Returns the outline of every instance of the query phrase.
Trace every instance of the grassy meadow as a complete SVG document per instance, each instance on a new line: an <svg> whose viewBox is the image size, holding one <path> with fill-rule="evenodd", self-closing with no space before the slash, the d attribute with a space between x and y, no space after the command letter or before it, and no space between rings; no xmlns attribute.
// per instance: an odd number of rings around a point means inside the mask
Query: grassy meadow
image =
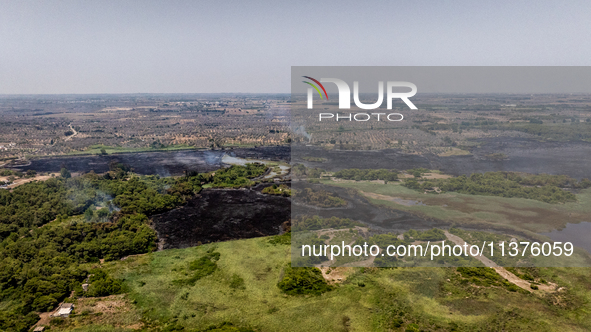
<svg viewBox="0 0 591 332"><path fill-rule="evenodd" d="M337 268L331 273L338 273L341 280L333 290L320 295L289 296L281 292L277 285L290 258L290 246L285 244L270 244L270 238L258 238L205 245L191 248L168 250L131 257L121 261L103 263L103 268L115 277L123 279L128 293L101 298L82 298L75 300L76 314L66 320L56 320L51 325L52 331L271 331L521 331L529 330L546 331L586 331L591 324L591 270L579 268L537 268L532 273L563 288L559 291L531 293L500 287L483 276L466 276L454 268ZM191 263L209 252L219 252L216 270L191 284L179 285L176 281L192 275Z"/></svg>

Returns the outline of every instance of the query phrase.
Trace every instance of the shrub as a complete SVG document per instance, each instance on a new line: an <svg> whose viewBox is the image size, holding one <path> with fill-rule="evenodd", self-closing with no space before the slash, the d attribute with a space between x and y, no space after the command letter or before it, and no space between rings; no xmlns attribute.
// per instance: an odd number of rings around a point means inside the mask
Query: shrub
<svg viewBox="0 0 591 332"><path fill-rule="evenodd" d="M345 169L334 173L334 177L339 178L351 180L373 180L396 181L398 178L398 171L394 170L382 169Z"/></svg>
<svg viewBox="0 0 591 332"><path fill-rule="evenodd" d="M494 269L486 267L458 267L457 270L464 278L468 278L471 282L475 284L484 286L497 285L503 284L504 278L499 275Z"/></svg>
<svg viewBox="0 0 591 332"><path fill-rule="evenodd" d="M186 279L179 279L173 280L173 284L180 285L193 285L199 280L207 276L212 274L216 271L217 267L217 262L220 257L220 253L214 252L212 248L202 257L189 263L188 269L193 272L192 276Z"/></svg>
<svg viewBox="0 0 591 332"><path fill-rule="evenodd" d="M45 295L46 296L41 296L37 298L33 301L33 309L37 311L44 312L52 310L57 304L58 302L54 297Z"/></svg>
<svg viewBox="0 0 591 332"><path fill-rule="evenodd" d="M89 278L90 285L86 295L90 297L99 297L106 296L123 293L124 289L123 288L122 281L118 279L114 279L101 270L95 270L93 276Z"/></svg>
<svg viewBox="0 0 591 332"><path fill-rule="evenodd" d="M277 286L285 293L289 295L304 295L308 294L313 295L319 295L333 289L333 286L329 285L323 277L321 272L318 268L312 267L291 267L289 262L284 271L284 276Z"/></svg>
<svg viewBox="0 0 591 332"><path fill-rule="evenodd" d="M236 274L233 274L230 280L230 288L235 289L245 289L245 283L243 278Z"/></svg>

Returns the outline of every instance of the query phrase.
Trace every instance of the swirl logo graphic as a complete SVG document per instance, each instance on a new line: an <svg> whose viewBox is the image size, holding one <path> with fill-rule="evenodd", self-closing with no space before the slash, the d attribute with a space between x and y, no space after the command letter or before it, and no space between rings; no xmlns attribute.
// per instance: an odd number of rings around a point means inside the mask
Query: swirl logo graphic
<svg viewBox="0 0 591 332"><path fill-rule="evenodd" d="M329 100L327 93L323 85L317 80L311 77L307 76L302 76L314 82L315 83L323 90L327 100ZM323 99L322 93L320 91L317 86L309 82L305 81L302 82L308 84L311 86L317 91L321 99Z"/></svg>

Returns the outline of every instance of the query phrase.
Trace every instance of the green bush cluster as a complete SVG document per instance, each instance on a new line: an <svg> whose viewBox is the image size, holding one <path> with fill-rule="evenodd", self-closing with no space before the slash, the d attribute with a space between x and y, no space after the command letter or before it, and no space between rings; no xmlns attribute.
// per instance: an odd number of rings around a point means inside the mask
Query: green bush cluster
<svg viewBox="0 0 591 332"><path fill-rule="evenodd" d="M262 190L262 193L274 195L279 195L287 197L291 196L291 188L288 186L284 184L279 185L275 184L271 186L267 187Z"/></svg>
<svg viewBox="0 0 591 332"><path fill-rule="evenodd" d="M188 278L182 279L177 279L173 280L173 284L182 286L183 285L189 285L193 286L197 281L207 276L212 274L216 271L217 267L217 262L220 257L220 253L213 251L213 247L203 256L189 263L188 269L192 275Z"/></svg>
<svg viewBox="0 0 591 332"><path fill-rule="evenodd" d="M98 261L101 257L111 261L128 255L148 252L155 247L155 233L147 224L147 218L143 215L122 216L116 223L76 223L61 227L45 227L33 229L28 236L19 238L12 235L3 240L0 252L0 286L2 298L15 300L22 305L14 310L25 314L32 311L47 311L52 309L83 281L88 272L78 267L80 263Z"/></svg>
<svg viewBox="0 0 591 332"><path fill-rule="evenodd" d="M518 269L514 267L507 267L506 269L518 277L524 280L531 281L535 281L535 280L534 276L529 272L531 271L526 271L522 273L521 273L520 269ZM534 268L528 268L531 269L536 269Z"/></svg>
<svg viewBox="0 0 591 332"><path fill-rule="evenodd" d="M485 267L458 267L457 270L460 274L470 282L476 285L481 286L500 286L505 288L510 291L514 292L521 291L519 287L511 283L498 274L493 268Z"/></svg>
<svg viewBox="0 0 591 332"><path fill-rule="evenodd" d="M28 170L24 173L20 171L1 168L0 169L0 176L12 177L19 178L31 178L36 176L38 173L34 170Z"/></svg>
<svg viewBox="0 0 591 332"><path fill-rule="evenodd" d="M406 172L407 173L412 175L416 178L420 178L421 177L426 173L430 172L430 170L423 168L415 168L411 169L407 169Z"/></svg>
<svg viewBox="0 0 591 332"><path fill-rule="evenodd" d="M0 311L0 328L6 331L11 331L22 332L29 331L31 326L39 320L39 316L34 312L30 312L26 314L19 313L14 311Z"/></svg>
<svg viewBox="0 0 591 332"><path fill-rule="evenodd" d="M110 277L107 273L102 270L94 270L90 272L94 274L89 278L89 283L90 285L87 292L83 295L90 297L100 297L123 293L124 289L123 284L121 280Z"/></svg>
<svg viewBox="0 0 591 332"><path fill-rule="evenodd" d="M80 263L97 262L101 259L116 260L128 255L145 253L155 249L156 233L148 226L148 216L177 207L200 190L203 184L212 182L227 183L236 175L245 176L256 176L264 173L266 167L259 165L237 166L214 175L189 172L184 176L176 178L161 178L157 176L137 176L129 173L130 167L112 162L110 171L103 175L91 173L76 177L65 176L53 178L42 182L36 181L19 186L12 191L0 190L0 298L10 304L0 315L0 330L20 328L13 321L29 322L35 311L50 311L73 290L78 288L89 272L80 267ZM117 281L106 278L97 281L92 292L103 294L117 292ZM200 268L194 271L193 278L199 278L199 273L210 273ZM78 215L85 215L75 221L65 222ZM53 221L53 225L42 226ZM65 168L64 174L69 174Z"/></svg>
<svg viewBox="0 0 591 332"><path fill-rule="evenodd" d="M474 173L468 177L464 175L457 177L448 179L430 180L420 182L415 179L406 179L404 183L405 186L412 189L431 190L438 188L443 192L456 192L465 194L525 198L537 200L549 203L563 203L576 200L576 196L572 193L561 188L570 188L575 189L591 187L591 181L584 179L580 181L561 175L533 175L509 172L487 172L485 173Z"/></svg>
<svg viewBox="0 0 591 332"><path fill-rule="evenodd" d="M338 171L333 174L334 177L339 178L350 180L354 180L358 181L361 180L375 180L394 181L398 180L398 171L394 170L382 169L346 169L344 170Z"/></svg>
<svg viewBox="0 0 591 332"><path fill-rule="evenodd" d="M446 239L444 231L439 229L432 229L420 232L412 229L404 233L404 238L407 239L411 239L411 238L415 241L441 241Z"/></svg>
<svg viewBox="0 0 591 332"><path fill-rule="evenodd" d="M296 200L298 202L323 208L339 207L348 205L346 201L335 194L324 190L318 189L305 188L304 190L295 192L294 197Z"/></svg>
<svg viewBox="0 0 591 332"><path fill-rule="evenodd" d="M298 177L307 176L307 177L316 179L320 177L324 170L319 168L307 168L305 165L301 164L297 164L293 165L291 170L294 175Z"/></svg>
<svg viewBox="0 0 591 332"><path fill-rule="evenodd" d="M255 183L248 179L251 179L262 175L266 172L267 168L264 164L258 163L250 163L243 166L234 165L228 168L216 171L212 183L214 187L220 187L235 188L249 186Z"/></svg>
<svg viewBox="0 0 591 332"><path fill-rule="evenodd" d="M229 287L233 289L245 289L245 283L243 278L236 274L233 274L230 279Z"/></svg>
<svg viewBox="0 0 591 332"><path fill-rule="evenodd" d="M277 285L283 292L289 295L319 295L333 289L334 287L328 284L322 275L322 273L318 268L312 267L291 267L289 263L284 270L284 275L281 281Z"/></svg>

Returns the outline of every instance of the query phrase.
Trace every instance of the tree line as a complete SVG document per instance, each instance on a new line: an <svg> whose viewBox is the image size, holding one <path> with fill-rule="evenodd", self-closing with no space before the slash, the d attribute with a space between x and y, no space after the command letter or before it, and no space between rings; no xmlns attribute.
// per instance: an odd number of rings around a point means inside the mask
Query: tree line
<svg viewBox="0 0 591 332"><path fill-rule="evenodd" d="M437 191L446 192L456 192L466 194L506 197L510 198L514 197L532 199L548 203L563 203L571 201L576 201L576 195L565 189L582 189L591 187L591 181L587 179L577 180L564 175L550 175L546 174L538 175L527 174L511 172L487 172L485 173L475 173L468 176L464 175L457 177L447 179L429 180L420 181L420 179L413 178L404 180L404 186L412 189Z"/></svg>
<svg viewBox="0 0 591 332"><path fill-rule="evenodd" d="M79 265L92 262L116 260L128 255L146 253L156 249L156 233L149 226L149 216L175 208L200 191L203 185L226 186L250 185L250 178L264 174L266 166L248 164L203 174L190 172L181 177L138 176L129 172L127 168L116 165L107 173L101 175L90 173L72 178L67 170L61 172L62 176L42 181L34 181L9 190L0 190L0 298L4 308L0 313L0 330L25 331L39 319L36 313L51 310L74 290L80 295L81 284L90 273ZM108 293L121 291L118 281L95 272L94 282L86 296L103 296Z"/></svg>

